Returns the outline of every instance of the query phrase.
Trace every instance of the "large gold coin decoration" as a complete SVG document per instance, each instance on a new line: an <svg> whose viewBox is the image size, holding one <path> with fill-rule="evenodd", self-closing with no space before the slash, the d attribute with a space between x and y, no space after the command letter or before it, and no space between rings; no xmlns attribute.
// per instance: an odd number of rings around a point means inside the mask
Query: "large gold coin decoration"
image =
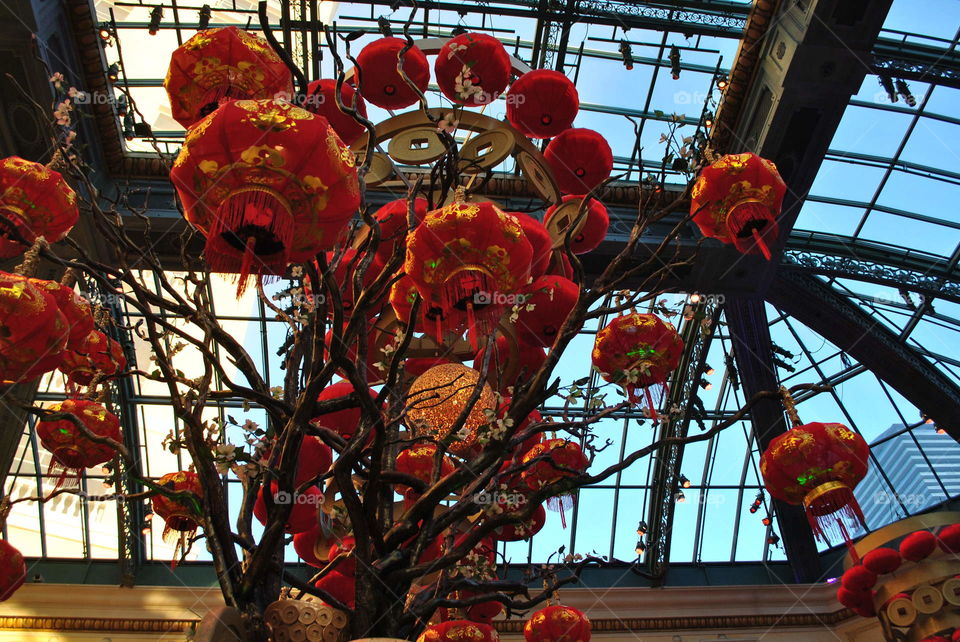
<svg viewBox="0 0 960 642"><path fill-rule="evenodd" d="M496 406L495 396L488 384L484 383L479 399L472 408L461 430L455 435L450 434L452 427L472 396L480 375L476 370L460 364L444 364L428 369L411 384L408 403L407 424L416 436L430 436L438 440L450 439L446 449L457 455L467 455L476 448L483 428L488 422L485 410L494 411Z"/></svg>

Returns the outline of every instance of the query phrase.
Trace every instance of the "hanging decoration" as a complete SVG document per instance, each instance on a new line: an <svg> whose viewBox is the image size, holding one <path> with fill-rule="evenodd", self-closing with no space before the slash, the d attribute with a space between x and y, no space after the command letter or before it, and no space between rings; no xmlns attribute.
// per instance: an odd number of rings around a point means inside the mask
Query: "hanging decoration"
<svg viewBox="0 0 960 642"><path fill-rule="evenodd" d="M411 476L421 481L428 487L433 483L433 476L437 447L433 444L417 444L399 451L396 460L396 471ZM455 467L453 461L445 455L442 457L439 475L439 480L455 471ZM416 499L420 494L409 486L397 484L396 490L406 498Z"/></svg>
<svg viewBox="0 0 960 642"><path fill-rule="evenodd" d="M578 301L580 293L579 287L568 279L558 276L551 275L538 278L519 292L524 296L523 302L518 305L517 317L513 324L520 342L550 348L558 332Z"/></svg>
<svg viewBox="0 0 960 642"><path fill-rule="evenodd" d="M292 492L280 491L276 481L270 481L270 488L274 505L290 503L292 507L288 515L285 525L285 533L294 534L309 531L318 524L318 509L324 502L323 492L317 486L309 486L301 492ZM261 487L253 508L254 515L262 525L266 525L269 512L264 495L266 487Z"/></svg>
<svg viewBox="0 0 960 642"><path fill-rule="evenodd" d="M571 233L570 248L574 254L584 254L596 249L605 238L609 227L609 215L605 206L598 199L590 198L583 218L579 224L575 226L584 196L568 195L564 196L560 205L553 205L546 210L544 217L544 225L549 229L556 229L558 248L562 248L565 241L565 235L569 226L574 226L574 231Z"/></svg>
<svg viewBox="0 0 960 642"><path fill-rule="evenodd" d="M26 578L26 565L22 554L6 540L0 540L0 602L7 600L22 586Z"/></svg>
<svg viewBox="0 0 960 642"><path fill-rule="evenodd" d="M542 530L546 522L546 511L542 505L537 507L531 516L527 519L519 523L501 526L494 530L494 534L499 541L512 542L530 539Z"/></svg>
<svg viewBox="0 0 960 642"><path fill-rule="evenodd" d="M530 278L536 279L546 273L551 257L553 241L550 234L542 223L530 215L522 212L511 212L521 225L525 236L530 243L533 251L531 263Z"/></svg>
<svg viewBox="0 0 960 642"><path fill-rule="evenodd" d="M358 406L317 415L311 420L312 424L325 427L337 433L347 441L351 439L361 425L361 410ZM346 381L340 381L325 388L318 394L317 402L331 401L352 395L355 391L353 385ZM371 399L376 399L378 393L370 387L368 391Z"/></svg>
<svg viewBox="0 0 960 642"><path fill-rule="evenodd" d="M99 375L103 378L114 376L126 368L126 362L121 345L102 331L95 329L89 332L76 350L67 350L64 354L60 370L67 375L68 384L75 386L88 386Z"/></svg>
<svg viewBox="0 0 960 642"><path fill-rule="evenodd" d="M583 128L569 128L549 142L544 152L544 157L552 172L559 188L564 194L587 194L610 176L613 168L613 156L610 146L604 137L594 130Z"/></svg>
<svg viewBox="0 0 960 642"><path fill-rule="evenodd" d="M265 39L237 27L230 26L199 31L173 52L164 84L170 103L173 118L185 128L190 127L214 111L225 101L237 99L268 99L280 96L292 97L292 73Z"/></svg>
<svg viewBox="0 0 960 642"><path fill-rule="evenodd" d="M787 188L774 163L751 153L726 155L703 169L691 192L691 213L702 234L732 245L742 254L761 253L768 261L771 257L770 246L778 239L779 229L777 222Z"/></svg>
<svg viewBox="0 0 960 642"><path fill-rule="evenodd" d="M236 100L225 104L189 130L170 175L184 207L186 219L206 236L205 256L212 271L239 273L238 296L244 292L248 276L280 274L289 262L303 262L332 247L359 205L359 188L353 154L344 147L325 119L281 100Z"/></svg>
<svg viewBox="0 0 960 642"><path fill-rule="evenodd" d="M458 310L465 313L475 346L477 334L488 334L507 306L511 294L525 284L529 276L532 257L532 248L516 218L504 212L491 202L464 202L460 194L455 202L440 209L429 212L409 238L404 268L429 306L437 305L444 311ZM444 320L446 326L438 329L437 336L442 336L448 331L462 331L461 327L450 326L451 321Z"/></svg>
<svg viewBox="0 0 960 642"><path fill-rule="evenodd" d="M597 334L592 355L593 366L597 369L604 380L622 385L626 390L631 403L638 403L637 390L643 389L647 401L651 418L657 418L651 387L661 388L665 387L669 374L678 367L684 346L683 341L672 325L655 315L634 312L615 318Z"/></svg>
<svg viewBox="0 0 960 642"><path fill-rule="evenodd" d="M402 51L408 43L400 38L386 37L374 41L364 47L357 57L360 93L370 103L384 109L395 110L409 107L419 100L418 94L406 83L397 68ZM422 93L427 90L430 76L428 60L422 50L414 45L402 54L403 64L403 72L416 88Z"/></svg>
<svg viewBox="0 0 960 642"><path fill-rule="evenodd" d="M334 599L340 602L352 610L355 606L356 582L354 576L338 572L337 570L333 570L322 577L314 583L317 588L327 593Z"/></svg>
<svg viewBox="0 0 960 642"><path fill-rule="evenodd" d="M511 74L511 61L502 43L497 39L486 34L470 32L458 35L448 40L439 51L434 67L437 82L443 94L454 103L469 106L485 105L493 102L504 92L510 80Z"/></svg>
<svg viewBox="0 0 960 642"><path fill-rule="evenodd" d="M485 412L495 410L496 402L493 393L488 384L482 382L478 399L469 412L463 426L456 435L449 431L466 407L478 385L480 374L475 370L460 364L447 364L433 367L413 381L408 392L406 421L415 436L428 436L441 441L452 454L466 456L476 448L482 431L489 424Z"/></svg>
<svg viewBox="0 0 960 642"><path fill-rule="evenodd" d="M417 639L418 642L499 642L500 638L497 632L491 625L479 622L474 622L467 620L453 620L429 626Z"/></svg>
<svg viewBox="0 0 960 642"><path fill-rule="evenodd" d="M575 477L584 473L589 466L589 461L579 444L566 439L549 439L532 447L521 459L524 464L533 463L522 472L522 478L531 489L537 490L566 478ZM572 507L574 499L572 494L564 493L556 497L548 498L547 507L561 514L562 526L566 528L565 511Z"/></svg>
<svg viewBox="0 0 960 642"><path fill-rule="evenodd" d="M556 605L550 605L533 614L524 627L524 635L526 642L588 642L591 638L591 626L590 621L584 613L572 607Z"/></svg>
<svg viewBox="0 0 960 642"><path fill-rule="evenodd" d="M512 395L514 390L522 383L530 380L533 374L537 372L543 364L546 358L546 352L538 345L533 345L518 341L513 342L505 336L499 335L493 343L494 348L489 363L487 379L500 393ZM486 359L486 346L474 356L474 366L479 370Z"/></svg>
<svg viewBox="0 0 960 642"><path fill-rule="evenodd" d="M96 442L85 435L81 429L70 419L44 419L37 424L36 432L41 444L52 456L47 473L53 475L60 473L55 487L60 487L68 476L74 476L79 480L83 470L102 464L112 459L116 453L116 449L109 444ZM102 438L108 438L120 443L122 439L119 419L101 404L81 399L68 399L47 407L52 413L73 415L92 434Z"/></svg>
<svg viewBox="0 0 960 642"><path fill-rule="evenodd" d="M180 551L189 551L190 542L203 522L201 501L205 495L197 473L190 471L179 471L166 474L157 481L158 485L173 493L185 493L182 497L168 497L160 493L153 495L151 502L154 513L165 521L165 526L161 538L166 542L177 541L171 566L176 567Z"/></svg>
<svg viewBox="0 0 960 642"><path fill-rule="evenodd" d="M863 513L854 495L854 489L867 473L868 467L869 447L861 436L839 423L800 423L792 398L785 389L781 387L784 403L794 427L777 437L771 442L761 457L761 471L765 486L772 496L788 503L803 506L812 530L818 539L825 542L842 540L850 545L853 532L858 528L865 527Z"/></svg>
<svg viewBox="0 0 960 642"><path fill-rule="evenodd" d="M68 327L67 351L75 351L82 348L90 332L95 330L91 307L88 301L75 292L73 288L60 283L31 277L27 278L28 282L51 296L64 316Z"/></svg>
<svg viewBox="0 0 960 642"><path fill-rule="evenodd" d="M42 237L49 243L60 241L66 236L77 222L79 214L75 192L68 186L61 174L40 164L14 156L0 160L0 217L6 218L16 231L28 244L32 244L38 237ZM24 253L29 248L11 237L7 231L7 224L0 218L0 258L11 258Z"/></svg>
<svg viewBox="0 0 960 642"><path fill-rule="evenodd" d="M53 297L45 291L33 285L21 276L0 271L0 378L5 384L31 381L56 366L67 344L70 332L66 319Z"/></svg>
<svg viewBox="0 0 960 642"><path fill-rule="evenodd" d="M512 85L506 100L506 116L513 127L527 137L539 139L551 138L571 127L579 110L579 96L575 85L562 73L549 69L535 69L520 76Z"/></svg>
<svg viewBox="0 0 960 642"><path fill-rule="evenodd" d="M351 116L341 111L336 100L336 81L332 79L321 79L309 83L304 105L307 109L313 113L326 118L330 126L345 145L350 146L367 132L366 128ZM341 86L340 96L342 104L349 109L353 107L355 98L357 113L364 118L368 117L365 100L359 96L351 85L345 82Z"/></svg>
<svg viewBox="0 0 960 642"><path fill-rule="evenodd" d="M393 200L379 208L373 216L380 228L380 239L376 254L381 263L386 264L391 257L397 245L405 248L408 229L408 203L407 198ZM422 220L426 216L428 205L427 199L418 197L414 199L413 210L415 224Z"/></svg>

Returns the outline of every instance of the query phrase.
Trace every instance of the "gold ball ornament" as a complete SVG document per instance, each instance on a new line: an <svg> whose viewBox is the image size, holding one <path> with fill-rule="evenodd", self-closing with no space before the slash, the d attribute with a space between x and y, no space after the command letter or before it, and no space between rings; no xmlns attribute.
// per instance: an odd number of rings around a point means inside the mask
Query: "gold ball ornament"
<svg viewBox="0 0 960 642"><path fill-rule="evenodd" d="M469 455L478 444L478 440L489 422L485 411L495 411L496 403L493 391L488 384L484 383L479 398L471 409L463 426L456 435L452 434L452 428L473 394L480 376L478 371L460 364L442 364L431 368L418 377L410 386L407 424L415 436L429 436L439 440L447 440L447 450L457 455Z"/></svg>

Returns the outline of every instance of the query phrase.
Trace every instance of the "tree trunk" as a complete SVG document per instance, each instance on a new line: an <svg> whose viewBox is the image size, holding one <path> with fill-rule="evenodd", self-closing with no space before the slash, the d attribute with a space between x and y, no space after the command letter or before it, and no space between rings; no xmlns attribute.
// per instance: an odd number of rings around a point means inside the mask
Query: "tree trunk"
<svg viewBox="0 0 960 642"><path fill-rule="evenodd" d="M356 579L356 605L350 626L352 638L381 637L399 638L406 633L400 630L400 624L410 586L387 585L375 569L361 569L358 564Z"/></svg>

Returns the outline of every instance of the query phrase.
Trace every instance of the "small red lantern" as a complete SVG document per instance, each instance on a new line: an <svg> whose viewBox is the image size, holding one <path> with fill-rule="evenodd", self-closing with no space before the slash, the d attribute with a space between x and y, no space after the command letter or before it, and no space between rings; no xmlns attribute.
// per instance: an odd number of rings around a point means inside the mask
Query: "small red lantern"
<svg viewBox="0 0 960 642"><path fill-rule="evenodd" d="M510 123L526 137L541 139L554 137L571 127L579 109L579 96L575 85L562 73L548 69L538 69L523 74L514 82L506 99L506 116Z"/></svg>
<svg viewBox="0 0 960 642"><path fill-rule="evenodd" d="M361 291L355 293L354 277L360 267L360 263L366 258L363 254L358 255L358 251L352 248L346 248L342 252L338 262L331 275L334 282L332 289L339 291L342 308L344 312L348 314L353 310L355 302L362 290L370 286L379 275L382 270L382 265L375 254L360 279ZM332 263L335 253L329 251L326 256L328 264ZM334 314L333 305L328 305L328 316L332 318ZM309 286L309 278L304 283Z"/></svg>
<svg viewBox="0 0 960 642"><path fill-rule="evenodd" d="M352 552L356 546L356 542L354 536L346 536L332 544L329 550L328 558L331 562L342 553ZM352 555L341 559L337 564L336 571L346 575L355 575L356 565L356 558Z"/></svg>
<svg viewBox="0 0 960 642"><path fill-rule="evenodd" d="M321 551L328 551L330 545L323 530L317 525L310 529L293 535L293 543L294 549L298 556L308 565L319 568L323 568L327 564L326 557L326 553Z"/></svg>
<svg viewBox="0 0 960 642"><path fill-rule="evenodd" d="M935 535L929 531L921 530L913 533L904 538L900 545L900 554L903 559L912 562L920 562L934 552L937 547L937 539Z"/></svg>
<svg viewBox="0 0 960 642"><path fill-rule="evenodd" d="M545 274L549 265L553 248L553 241L544 224L528 214L521 212L511 212L520 224L527 239L531 244L533 251L530 273L530 278L535 279Z"/></svg>
<svg viewBox="0 0 960 642"><path fill-rule="evenodd" d="M0 602L8 600L22 585L26 577L26 566L22 554L6 540L0 540L0 579Z"/></svg>
<svg viewBox="0 0 960 642"><path fill-rule="evenodd" d="M951 553L960 553L960 524L953 524L946 527L937 534L939 545L944 552Z"/></svg>
<svg viewBox="0 0 960 642"><path fill-rule="evenodd" d="M632 313L614 318L607 326L598 332L592 355L593 364L606 381L621 384L626 388L630 401L634 403L639 400L636 394L637 389L644 388L651 417L657 418L650 387L665 385L669 374L677 368L684 346L683 341L671 324L652 314Z"/></svg>
<svg viewBox="0 0 960 642"><path fill-rule="evenodd" d="M267 41L252 33L232 26L200 31L173 52L164 85L170 101L172 117L187 129L217 108L223 101L237 99L266 99L292 96L292 77L290 71Z"/></svg>
<svg viewBox="0 0 960 642"><path fill-rule="evenodd" d="M488 365L488 379L502 394L511 394L510 389L516 387L521 382L529 380L542 366L546 358L546 352L538 345L532 345L522 342L517 342L515 353L511 348L510 341L504 336L498 336L494 343L494 350ZM485 358L485 348L479 351L474 358L474 366L480 370Z"/></svg>
<svg viewBox="0 0 960 642"><path fill-rule="evenodd" d="M542 505L537 507L532 515L525 521L515 524L509 524L499 527L493 531L499 541L511 542L525 540L529 539L537 534L545 526L546 518L546 511Z"/></svg>
<svg viewBox="0 0 960 642"><path fill-rule="evenodd" d="M397 69L401 52L408 44L403 38L385 37L374 41L364 47L356 58L359 69L359 83L361 95L372 104L382 108L391 110L402 109L416 103L420 97L404 80ZM414 45L403 54L403 71L413 85L417 87L421 93L427 91L430 75L428 62L424 52Z"/></svg>
<svg viewBox="0 0 960 642"><path fill-rule="evenodd" d="M33 278L27 278L28 282L47 293L53 298L66 320L69 332L66 350L76 350L80 348L90 332L94 330L94 323L89 302L74 291L74 289L53 281Z"/></svg>
<svg viewBox="0 0 960 642"><path fill-rule="evenodd" d="M511 78L511 61L502 43L494 37L485 34L472 32L458 35L452 38L445 43L438 54L434 67L437 82L443 94L454 103L470 106L484 105L494 102L506 88Z"/></svg>
<svg viewBox="0 0 960 642"><path fill-rule="evenodd" d="M319 437L312 435L305 435L302 440L300 448L297 454L298 460L294 482L294 486L299 486L328 471L332 463L332 450Z"/></svg>
<svg viewBox="0 0 960 642"><path fill-rule="evenodd" d="M417 286L422 296L431 306L436 304L443 310L465 311L471 331L480 324L480 332L486 334L507 306L508 296L528 281L532 256L532 248L516 218L504 212L491 202L463 202L459 200L428 213L409 238L404 269ZM442 328L437 334L443 336L443 330L463 330L457 327Z"/></svg>
<svg viewBox="0 0 960 642"><path fill-rule="evenodd" d="M385 265L392 255L397 244L405 247L408 228L408 203L407 198L393 200L379 208L374 214L373 218L378 222L380 229L380 241L376 251L377 256ZM415 224L426 216L428 203L426 199L417 197L414 201L414 220Z"/></svg>
<svg viewBox="0 0 960 642"><path fill-rule="evenodd" d="M540 277L520 291L525 297L524 302L520 304L515 324L518 340L524 343L546 347L551 347L557 334L579 299L580 289L576 284L563 277L551 275Z"/></svg>
<svg viewBox="0 0 960 642"><path fill-rule="evenodd" d="M0 380L9 383L32 380L41 374L55 367L66 346L69 336L69 330L66 319L53 297L44 290L35 286L21 276L0 271Z"/></svg>
<svg viewBox="0 0 960 642"><path fill-rule="evenodd" d="M342 143L324 119L282 100L237 100L225 104L189 130L170 175L183 204L187 221L199 228L206 238L205 256L212 271L239 273L238 295L243 293L249 274L278 274L290 262L310 261L319 251L332 247L359 205L359 188L353 154Z"/></svg>
<svg viewBox="0 0 960 642"><path fill-rule="evenodd" d="M271 481L270 488L275 506L281 504L292 503L293 507L288 515L284 530L288 533L294 534L308 531L317 525L318 518L317 513L318 508L323 502L323 493L317 486L309 486L302 492L290 493L278 490L278 485L276 481ZM266 525L268 518L268 510L264 496L265 487L261 487L252 512L261 524Z"/></svg>
<svg viewBox="0 0 960 642"><path fill-rule="evenodd" d="M37 435L45 449L52 453L52 457L48 473L55 471L58 465L62 470L57 486L61 485L69 474L75 474L78 480L83 470L108 462L117 452L111 445L96 442L84 435L74 422L68 419L41 420L36 429ZM54 413L72 414L93 434L99 437L109 438L119 443L122 439L119 419L101 404L81 399L68 399L47 408Z"/></svg>
<svg viewBox="0 0 960 642"><path fill-rule="evenodd" d="M32 243L41 235L50 243L62 240L78 221L79 213L75 192L67 185L61 174L42 165L16 156L11 156L0 161L0 216L7 218L27 243ZM28 248L7 235L6 225L0 225L0 258L11 258L21 254Z"/></svg>
<svg viewBox="0 0 960 642"><path fill-rule="evenodd" d="M609 215L605 206L599 200L591 198L588 203L581 229L571 236L570 245L571 251L575 254L583 254L596 249L605 238L609 227ZM569 195L564 196L560 206L555 205L548 208L545 213L544 225L548 225L555 216L566 216L568 220L565 225L558 226L565 231L567 226L572 224L579 215L579 209L585 196ZM565 207L561 205L573 201L572 205ZM561 237L561 242L566 237Z"/></svg>
<svg viewBox="0 0 960 642"><path fill-rule="evenodd" d="M548 606L533 614L524 627L524 634L526 642L588 642L591 638L591 623L585 614L572 607L556 605Z"/></svg>
<svg viewBox="0 0 960 642"><path fill-rule="evenodd" d="M336 80L330 79L322 79L309 83L304 106L310 111L325 118L344 144L350 146L367 131L365 127L348 114L340 111L335 97L336 87ZM340 95L342 104L349 109L353 107L354 96L356 96L356 108L360 116L367 118L366 104L362 97L356 95L355 89L347 83L342 83Z"/></svg>
<svg viewBox="0 0 960 642"><path fill-rule="evenodd" d="M467 620L453 620L429 626L417 639L418 642L499 642L500 638L497 632L491 625L479 622L474 622Z"/></svg>
<svg viewBox="0 0 960 642"><path fill-rule="evenodd" d="M334 570L319 579L315 583L316 588L326 592L331 597L340 602L351 609L355 607L355 602L356 584L354 576L341 573L336 570Z"/></svg>
<svg viewBox="0 0 960 642"><path fill-rule="evenodd" d="M361 421L361 408L357 406L318 415L312 419L311 423L328 428L342 436L346 441L350 440L359 428ZM318 394L317 402L329 401L349 396L355 392L353 385L346 381L340 381L327 387ZM376 399L378 393L371 388L367 390L371 399Z"/></svg>
<svg viewBox="0 0 960 642"><path fill-rule="evenodd" d="M419 444L403 449L396 457L396 471L417 478L429 487L433 482L434 461L437 450L435 444ZM441 464L439 478L441 479L454 472L455 468L452 460L444 454ZM398 484L396 490L405 496L416 496L412 488Z"/></svg>
<svg viewBox="0 0 960 642"><path fill-rule="evenodd" d="M521 459L524 464L530 462L539 457L541 459L522 472L522 478L530 488L536 490L565 478L574 477L585 472L589 465L589 461L579 445L572 441L565 439L549 439L531 448Z"/></svg>
<svg viewBox="0 0 960 642"><path fill-rule="evenodd" d="M64 355L60 370L66 374L69 383L73 385L89 385L98 373L106 377L111 377L122 371L126 366L126 362L121 345L116 341L99 330L92 330L85 338L76 351L68 350Z"/></svg>
<svg viewBox="0 0 960 642"><path fill-rule="evenodd" d="M586 194L599 185L610 176L613 168L613 157L611 148L603 136L594 130L583 128L571 128L565 130L549 143L544 152L544 157L551 169L561 192L568 194Z"/></svg>
<svg viewBox="0 0 960 642"><path fill-rule="evenodd" d="M880 547L869 552L862 558L862 563L864 567L876 574L884 574L893 572L901 565L902 561L901 557L898 551L890 548Z"/></svg>
<svg viewBox="0 0 960 642"><path fill-rule="evenodd" d="M803 505L811 527L817 538L825 541L825 532L839 539L850 542L849 531L863 524L863 515L852 490L866 476L869 447L861 436L839 423L814 423L794 427L775 438L769 445L761 458L761 471L765 485L773 497L790 503Z"/></svg>
<svg viewBox="0 0 960 642"><path fill-rule="evenodd" d="M188 541L194 537L203 520L203 513L201 503L204 493L197 474L191 471L180 471L166 474L157 481L158 485L173 493L190 493L187 496L174 498L158 493L152 496L153 512L165 521L162 537L166 543L177 537L177 547L174 554L174 564L177 558L177 550L185 550Z"/></svg>
<svg viewBox="0 0 960 642"><path fill-rule="evenodd" d="M776 219L780 214L786 187L774 163L751 153L725 155L702 171L691 192L691 215L703 234L734 246L741 253L762 253L768 261L771 257L769 246L778 238L779 230Z"/></svg>

